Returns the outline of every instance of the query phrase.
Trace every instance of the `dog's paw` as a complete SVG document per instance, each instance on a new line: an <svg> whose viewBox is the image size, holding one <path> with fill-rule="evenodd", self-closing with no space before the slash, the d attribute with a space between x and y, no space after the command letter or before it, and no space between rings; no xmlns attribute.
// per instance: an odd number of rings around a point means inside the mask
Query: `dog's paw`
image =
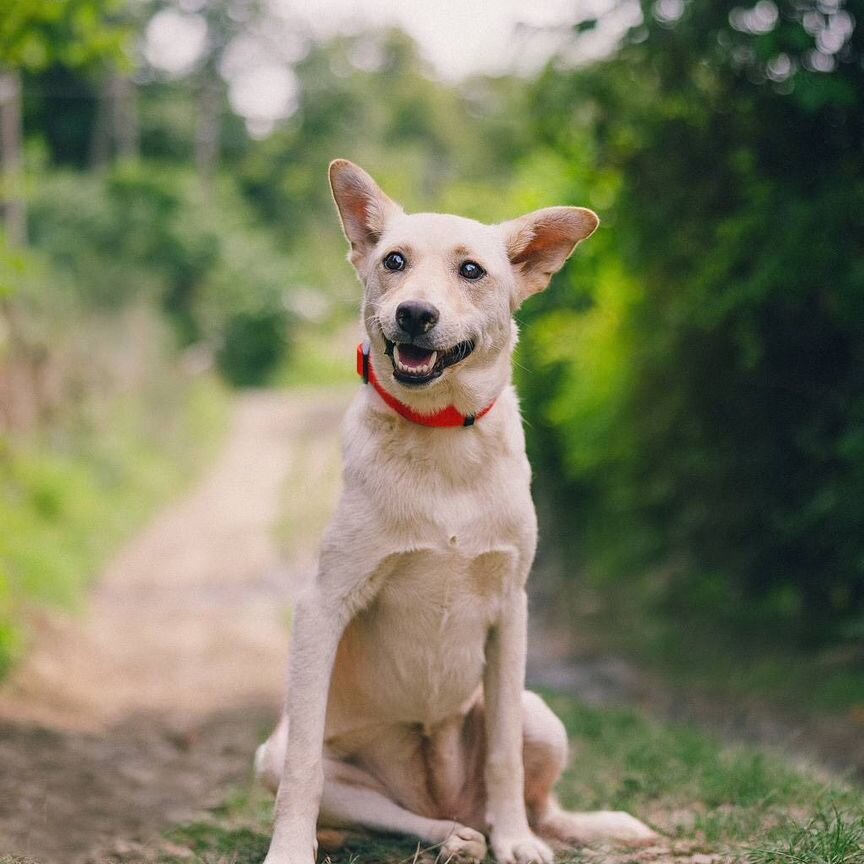
<svg viewBox="0 0 864 864"><path fill-rule="evenodd" d="M272 851L267 854L263 864L315 864L315 857L308 858L304 856L303 857L292 855L276 854Z"/></svg>
<svg viewBox="0 0 864 864"><path fill-rule="evenodd" d="M278 843L273 839L263 864L316 864L318 847L317 840L312 844L290 843Z"/></svg>
<svg viewBox="0 0 864 864"><path fill-rule="evenodd" d="M440 864L445 864L449 861L457 862L480 862L486 857L487 849L486 839L482 833L471 828L463 826L456 826L453 831L442 844L437 859Z"/></svg>
<svg viewBox="0 0 864 864"><path fill-rule="evenodd" d="M621 811L572 812L557 811L543 825L541 829L565 842L579 844L588 844L600 841L606 841L630 845L645 845L658 841L659 835L649 827L628 813Z"/></svg>
<svg viewBox="0 0 864 864"><path fill-rule="evenodd" d="M554 856L550 847L532 833L528 832L527 834L512 836L497 836L493 834L491 841L493 852L499 864L552 864Z"/></svg>
<svg viewBox="0 0 864 864"><path fill-rule="evenodd" d="M638 819L623 811L605 811L603 815L608 818L608 838L618 842L633 845L645 845L657 841L660 837L654 830Z"/></svg>

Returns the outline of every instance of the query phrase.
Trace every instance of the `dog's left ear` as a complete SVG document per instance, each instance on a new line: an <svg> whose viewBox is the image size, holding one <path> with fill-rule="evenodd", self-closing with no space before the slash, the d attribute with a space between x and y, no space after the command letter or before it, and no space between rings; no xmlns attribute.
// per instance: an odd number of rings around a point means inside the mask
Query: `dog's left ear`
<svg viewBox="0 0 864 864"><path fill-rule="evenodd" d="M538 210L500 225L504 238L509 259L517 274L516 292L512 302L513 309L518 308L526 298L545 289L554 274L560 270L578 243L590 236L597 228L600 220L594 212L586 208L558 206Z"/></svg>
<svg viewBox="0 0 864 864"><path fill-rule="evenodd" d="M400 212L401 208L386 195L366 171L347 160L338 159L330 163L329 176L333 197L338 209L344 232L351 246L349 258L355 267L359 266L365 256L377 243L390 215Z"/></svg>

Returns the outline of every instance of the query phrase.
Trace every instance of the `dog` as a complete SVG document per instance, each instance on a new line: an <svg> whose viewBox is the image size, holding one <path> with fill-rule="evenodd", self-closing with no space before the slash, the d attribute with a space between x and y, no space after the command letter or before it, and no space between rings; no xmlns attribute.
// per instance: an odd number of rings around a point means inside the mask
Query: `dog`
<svg viewBox="0 0 864 864"><path fill-rule="evenodd" d="M535 552L537 528L517 395L511 383L511 357L518 338L513 314L528 297L545 289L576 247L596 230L599 217L584 207L550 207L495 226L437 213L406 214L363 169L343 159L330 163L330 186L350 248L349 257L364 288L362 311L368 342L358 352L358 369L366 381L349 408L343 431L343 492L323 540L317 577L297 602L292 633L286 706L277 728L256 754L256 774L277 795L273 835L265 864L313 864L317 853L316 828L360 828L413 835L438 849L440 858L481 862L489 844L499 864L550 864L554 856L547 842L586 843L600 839L639 843L657 836L645 824L622 812L571 813L558 806L553 789L568 759L564 725L538 695L524 690L527 604L525 587Z"/></svg>

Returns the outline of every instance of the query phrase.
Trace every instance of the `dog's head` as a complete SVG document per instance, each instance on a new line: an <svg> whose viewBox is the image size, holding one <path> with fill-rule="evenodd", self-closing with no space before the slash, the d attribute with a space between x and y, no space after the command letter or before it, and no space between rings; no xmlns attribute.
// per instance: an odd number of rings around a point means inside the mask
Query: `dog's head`
<svg viewBox="0 0 864 864"><path fill-rule="evenodd" d="M510 378L510 356L517 341L512 314L528 296L543 290L579 242L593 234L599 218L587 208L551 206L502 224L488 225L458 216L433 213L406 214L360 167L341 159L330 164L330 184L350 248L349 258L364 285L363 317L372 347L372 362L381 384L399 400L427 413L451 404L467 415L475 413L494 399Z"/></svg>

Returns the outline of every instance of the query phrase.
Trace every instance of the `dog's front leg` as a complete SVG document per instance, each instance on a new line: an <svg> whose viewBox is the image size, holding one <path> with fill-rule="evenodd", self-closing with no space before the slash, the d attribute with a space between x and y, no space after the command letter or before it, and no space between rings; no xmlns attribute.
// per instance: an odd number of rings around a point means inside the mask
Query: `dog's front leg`
<svg viewBox="0 0 864 864"><path fill-rule="evenodd" d="M310 591L297 602L292 630L286 707L287 739L285 759L276 802L273 837L264 864L314 864L317 849L316 826L323 786L323 747L330 680L339 642L350 619L369 603L392 565L382 552L378 537L362 524L358 529L356 515L364 504L344 495L325 538L315 583Z"/></svg>
<svg viewBox="0 0 864 864"><path fill-rule="evenodd" d="M347 608L344 601L316 590L296 604L292 629L286 708L288 724L287 750L275 808L274 831L265 864L313 864L317 850L316 826L323 785L322 754L329 683L337 647L348 620Z"/></svg>
<svg viewBox="0 0 864 864"><path fill-rule="evenodd" d="M524 796L523 736L522 721L522 695L524 688L527 630L527 596L520 587L507 597L500 619L489 635L486 650L486 668L484 676L484 690L487 744L485 771L486 801L486 817L490 827L490 843L496 858L502 864L548 864L554 859L551 849L530 830Z"/></svg>

